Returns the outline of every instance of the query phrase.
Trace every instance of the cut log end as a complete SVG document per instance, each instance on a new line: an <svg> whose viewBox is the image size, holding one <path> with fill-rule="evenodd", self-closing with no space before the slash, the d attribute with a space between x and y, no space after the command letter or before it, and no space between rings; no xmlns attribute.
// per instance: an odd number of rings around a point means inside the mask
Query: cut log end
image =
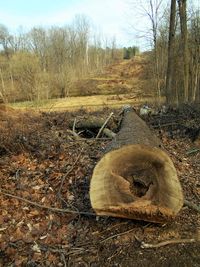
<svg viewBox="0 0 200 267"><path fill-rule="evenodd" d="M90 190L90 198L92 206L97 215L103 215L157 222L159 223L168 221L175 217L183 205L183 195L182 191L173 162L163 150L145 145L135 144L137 145L128 145L116 150L110 152L104 155L104 156L95 167L91 181Z"/></svg>

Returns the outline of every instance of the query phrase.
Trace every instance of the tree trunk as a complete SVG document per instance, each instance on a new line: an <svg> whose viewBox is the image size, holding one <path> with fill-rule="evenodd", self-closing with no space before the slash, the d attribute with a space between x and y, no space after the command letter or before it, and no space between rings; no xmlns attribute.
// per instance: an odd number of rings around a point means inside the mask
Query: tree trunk
<svg viewBox="0 0 200 267"><path fill-rule="evenodd" d="M170 21L169 33L168 48L168 63L167 70L166 85L166 89L167 103L170 104L174 104L175 100L177 101L176 96L176 92L173 90L176 89L172 87L174 87L174 58L175 40L175 27L176 9L176 0L171 0L171 4Z"/></svg>
<svg viewBox="0 0 200 267"><path fill-rule="evenodd" d="M103 215L141 220L156 222L165 222L171 220L179 211L183 204L183 196L181 186L177 177L176 171L172 161L167 154L161 147L160 140L153 135L146 124L131 108L127 108L124 112L124 118L121 125L121 129L109 147L106 151L107 152L97 164L94 170L91 181L90 190L90 197L92 206L97 215Z"/></svg>
<svg viewBox="0 0 200 267"><path fill-rule="evenodd" d="M187 22L187 17L186 4L186 0L178 0L179 10L180 22L181 30L182 54L183 66L183 70L184 78L183 76L184 92L184 103L188 103L189 99L189 92L188 88L189 84L189 62L188 57L189 59L188 52L188 41Z"/></svg>

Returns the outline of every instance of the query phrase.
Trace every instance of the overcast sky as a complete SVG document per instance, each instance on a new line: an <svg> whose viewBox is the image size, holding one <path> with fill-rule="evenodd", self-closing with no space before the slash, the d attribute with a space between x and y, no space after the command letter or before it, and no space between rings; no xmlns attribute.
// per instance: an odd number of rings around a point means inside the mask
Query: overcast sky
<svg viewBox="0 0 200 267"><path fill-rule="evenodd" d="M144 41L140 39L136 39L136 29L144 29L148 28L148 19L141 16L141 14L138 14L138 10L136 5L130 5L135 1L127 0L28 0L0 0L0 23L8 27L12 31L16 31L21 25L25 30L29 30L32 26L51 26L56 25L61 26L71 23L76 14L84 14L89 18L94 30L102 33L106 36L112 38L114 35L118 44L122 46L137 45L144 43ZM200 0L192 0L198 7ZM165 6L171 1L163 0Z"/></svg>

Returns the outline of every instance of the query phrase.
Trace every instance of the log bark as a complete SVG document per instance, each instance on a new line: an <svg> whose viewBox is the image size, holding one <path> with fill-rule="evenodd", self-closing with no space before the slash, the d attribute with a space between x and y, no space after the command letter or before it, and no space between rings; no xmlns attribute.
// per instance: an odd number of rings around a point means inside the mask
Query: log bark
<svg viewBox="0 0 200 267"><path fill-rule="evenodd" d="M127 108L124 112L124 117L121 124L121 129L109 146L105 154L97 164L93 172L90 187L90 198L92 206L97 215L103 215L126 218L156 222L160 223L172 220L177 214L183 206L183 198L182 189L177 176L176 170L171 159L163 148L159 139L154 135L146 124L131 108Z"/></svg>

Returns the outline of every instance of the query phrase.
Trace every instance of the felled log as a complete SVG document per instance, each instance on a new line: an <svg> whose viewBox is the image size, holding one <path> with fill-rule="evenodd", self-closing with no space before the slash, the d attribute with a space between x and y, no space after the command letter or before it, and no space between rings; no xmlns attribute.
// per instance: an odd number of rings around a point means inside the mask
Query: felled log
<svg viewBox="0 0 200 267"><path fill-rule="evenodd" d="M97 215L102 215L134 219L160 223L172 220L177 214L183 206L183 195L181 186L177 176L176 170L172 161L165 150L163 149L160 141L151 131L144 121L135 113L131 107L125 109L123 119L121 125L121 129L107 149L105 154L97 164L92 175L90 187L90 198L92 207Z"/></svg>
<svg viewBox="0 0 200 267"><path fill-rule="evenodd" d="M116 134L112 131L110 129L106 128L107 126L113 129L116 129L117 127L117 126L113 119L113 114L112 112L106 120L100 117L101 118L95 118L91 116L88 118L83 118L82 120L76 121L76 120L69 122L69 126L73 129L74 134L76 129L81 130L85 130L91 133L92 135L92 131L89 130L95 130L99 129L99 131L96 137L97 139L102 133L105 135L110 138L114 138Z"/></svg>
<svg viewBox="0 0 200 267"><path fill-rule="evenodd" d="M78 129L96 129L101 128L101 127L104 123L106 118L98 117L99 118L91 116L88 118L82 118L82 119L77 121L75 126L77 130ZM108 122L107 126L110 128L116 128L116 125L113 119L112 119ZM70 121L69 123L69 127L72 128L74 123L74 121Z"/></svg>

